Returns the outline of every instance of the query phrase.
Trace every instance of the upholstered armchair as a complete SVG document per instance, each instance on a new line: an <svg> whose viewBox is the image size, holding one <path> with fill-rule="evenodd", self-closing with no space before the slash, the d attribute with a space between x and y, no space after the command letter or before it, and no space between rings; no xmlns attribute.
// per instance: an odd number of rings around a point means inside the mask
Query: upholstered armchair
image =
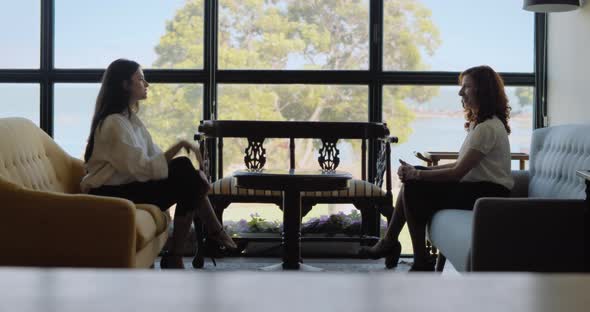
<svg viewBox="0 0 590 312"><path fill-rule="evenodd" d="M151 205L136 205L127 200L81 194L79 184L84 173L82 161L69 156L43 131L30 121L22 118L2 118L0 122L0 213L0 265L17 266L102 267L150 267L166 241L169 218L156 207Z"/></svg>
<svg viewBox="0 0 590 312"><path fill-rule="evenodd" d="M538 129L533 132L528 171L512 171L515 182L510 198L479 198L475 204L473 211L449 209L438 211L432 218L428 228L428 233L432 243L439 251L439 270L447 258L458 271L523 271L546 272L576 272L587 271L588 267L587 261L588 245L587 236L588 200L585 195L586 186L584 180L576 175L576 171L590 168L590 125L584 124L575 125L571 124Z"/></svg>

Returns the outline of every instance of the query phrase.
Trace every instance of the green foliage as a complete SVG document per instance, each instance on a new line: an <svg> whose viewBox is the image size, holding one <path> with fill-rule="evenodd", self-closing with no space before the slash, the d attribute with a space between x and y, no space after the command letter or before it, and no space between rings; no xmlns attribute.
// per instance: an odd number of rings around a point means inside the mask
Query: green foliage
<svg viewBox="0 0 590 312"><path fill-rule="evenodd" d="M219 0L218 64L220 69L285 69L294 64L303 69L334 70L368 70L369 46L368 0L329 0L323 1L277 0ZM218 119L267 120L354 121L366 121L368 117L368 88L363 86L285 85L220 85L218 89ZM415 0L399 0L387 2L384 18L386 29L383 34L385 68L397 70L426 70L421 53L433 54L440 43L439 34L431 19L431 11ZM179 138L191 138L201 118L202 87L191 85L157 85L150 88L150 96L142 111L143 119L151 130L157 143L164 148ZM153 65L157 68L203 68L204 23L203 18L204 0L187 0L185 4L167 24L166 31L155 48L158 57ZM405 102L410 99L419 103L426 102L436 94L436 88L424 88L419 85L383 89L384 110L392 110L388 122L391 133L404 142L411 133L410 124L414 117ZM244 143L225 144L226 166L242 163ZM269 163L288 164L287 153L282 152L278 159L269 159ZM311 155L315 144L304 144L303 154ZM265 146L269 150L283 143L272 142ZM358 144L354 142L353 147L358 151Z"/></svg>
<svg viewBox="0 0 590 312"><path fill-rule="evenodd" d="M323 215L318 218L313 218L302 224L302 234L324 234L328 236L332 236L336 234L344 233L350 236L361 234L361 215L358 210L353 210L348 214L341 212L337 214L333 214L328 216ZM242 233L281 233L283 224L277 221L270 222L256 214L251 214L248 221L242 219L238 221L228 221L224 222L224 229L231 235ZM386 222L382 220L381 225L382 229L386 227Z"/></svg>
<svg viewBox="0 0 590 312"><path fill-rule="evenodd" d="M261 217L257 214L252 214L251 219L247 223L249 227L249 231L253 233L278 233L279 231L280 223L277 221L270 222Z"/></svg>

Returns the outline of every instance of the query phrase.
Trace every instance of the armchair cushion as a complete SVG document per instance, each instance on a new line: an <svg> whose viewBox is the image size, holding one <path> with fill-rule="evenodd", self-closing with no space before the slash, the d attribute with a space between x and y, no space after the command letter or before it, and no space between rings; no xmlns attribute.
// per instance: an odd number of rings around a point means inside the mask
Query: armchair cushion
<svg viewBox="0 0 590 312"><path fill-rule="evenodd" d="M386 197L386 192L374 184L358 179L353 179L349 182L349 186L346 190L334 191L302 192L302 197L342 197L346 198L357 197L367 197L371 198L376 197ZM282 192L278 191L264 190L255 189L237 188L233 177L225 177L214 182L211 194L214 195L232 195L255 196L259 196L280 197Z"/></svg>

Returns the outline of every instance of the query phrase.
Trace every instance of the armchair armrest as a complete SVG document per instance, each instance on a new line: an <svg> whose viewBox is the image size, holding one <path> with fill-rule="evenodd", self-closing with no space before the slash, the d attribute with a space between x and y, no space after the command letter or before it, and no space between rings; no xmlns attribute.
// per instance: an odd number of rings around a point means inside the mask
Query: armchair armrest
<svg viewBox="0 0 590 312"><path fill-rule="evenodd" d="M524 197L524 198L528 197L529 174L529 170L513 170L511 173L514 180L514 185L511 191L510 197Z"/></svg>
<svg viewBox="0 0 590 312"><path fill-rule="evenodd" d="M66 178L70 178L67 183L68 187L66 193L74 194L75 193L81 193L80 186L80 182L86 173L84 167L84 161L73 157L69 157L70 163L70 167L68 171L71 174Z"/></svg>
<svg viewBox="0 0 590 312"><path fill-rule="evenodd" d="M0 221L0 265L33 266L115 267L133 267L135 262L135 207L133 203L123 199L79 194L75 195L31 190L22 188L13 184L0 181L0 197L2 201L2 217Z"/></svg>
<svg viewBox="0 0 590 312"><path fill-rule="evenodd" d="M587 204L582 200L530 198L481 198L475 203L471 256L471 270L476 271L525 271L548 272L582 272L584 268L584 212Z"/></svg>

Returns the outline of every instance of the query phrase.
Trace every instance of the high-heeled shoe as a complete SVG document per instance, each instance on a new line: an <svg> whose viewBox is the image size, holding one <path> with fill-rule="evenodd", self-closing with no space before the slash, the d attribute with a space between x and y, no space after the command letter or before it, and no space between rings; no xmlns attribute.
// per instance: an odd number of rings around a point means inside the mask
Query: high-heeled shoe
<svg viewBox="0 0 590 312"><path fill-rule="evenodd" d="M208 236L208 240L218 244L220 246L226 249L227 251L232 252L236 251L238 248L236 244L230 236L226 233L224 229L222 229L214 233L209 234Z"/></svg>
<svg viewBox="0 0 590 312"><path fill-rule="evenodd" d="M385 257L386 261L385 263L387 268L390 269L396 267L398 263L401 252L401 245L399 241L393 241L381 239L374 246L370 247L364 247L359 250L359 256L370 259L379 259Z"/></svg>
<svg viewBox="0 0 590 312"><path fill-rule="evenodd" d="M204 267L204 258L207 254L211 259L214 266L216 266L216 262L214 257L220 253L219 246L223 247L225 251L231 253L237 251L238 247L228 234L222 229L217 232L208 235L207 239L202 239L198 234L198 243L196 255L193 259L192 264L193 268L199 269Z"/></svg>
<svg viewBox="0 0 590 312"><path fill-rule="evenodd" d="M200 269L204 267L204 260L205 254L209 256L214 266L216 266L216 262L214 257L217 251L215 246L211 245L205 240L200 240L198 243L197 250L195 256L192 261L192 266L196 269Z"/></svg>
<svg viewBox="0 0 590 312"><path fill-rule="evenodd" d="M414 262L409 271L412 272L435 272L436 258L429 255L425 257L425 262L421 263Z"/></svg>
<svg viewBox="0 0 590 312"><path fill-rule="evenodd" d="M160 261L160 268L165 269L184 269L183 259L182 255L174 254L168 251L164 251L162 255L162 257Z"/></svg>

